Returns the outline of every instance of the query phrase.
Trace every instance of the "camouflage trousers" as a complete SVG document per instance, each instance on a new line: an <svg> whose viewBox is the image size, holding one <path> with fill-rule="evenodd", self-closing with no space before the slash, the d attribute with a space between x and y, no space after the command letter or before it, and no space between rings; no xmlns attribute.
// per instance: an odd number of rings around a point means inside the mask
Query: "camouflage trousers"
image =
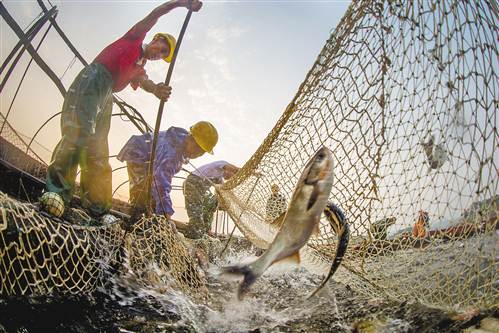
<svg viewBox="0 0 499 333"><path fill-rule="evenodd" d="M80 179L80 196L82 206L87 209L94 215L102 215L110 209L112 201L112 182L111 167L108 161L108 135L110 127L112 108L112 76L103 65L92 63L82 70L72 84L66 94L61 115L61 127L62 137L54 150L47 172L46 183L47 191L58 193L66 203L70 202L74 192L78 164L81 170Z"/></svg>
<svg viewBox="0 0 499 333"><path fill-rule="evenodd" d="M212 194L209 190L211 186L210 182L198 176L192 174L187 177L184 183L183 189L184 191L185 205L189 221L185 235L186 237L194 239L200 238L211 229L214 213L217 209L218 203L216 196Z"/></svg>

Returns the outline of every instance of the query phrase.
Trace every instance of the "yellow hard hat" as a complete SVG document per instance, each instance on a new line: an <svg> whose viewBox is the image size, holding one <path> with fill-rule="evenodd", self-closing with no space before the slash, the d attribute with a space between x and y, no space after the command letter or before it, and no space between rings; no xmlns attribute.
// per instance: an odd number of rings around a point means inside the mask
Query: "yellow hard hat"
<svg viewBox="0 0 499 333"><path fill-rule="evenodd" d="M176 45L176 39L171 35L167 33L157 33L154 37L154 39L159 38L166 40L169 45L170 51L168 55L164 57L163 56L163 60L169 63L171 62Z"/></svg>
<svg viewBox="0 0 499 333"><path fill-rule="evenodd" d="M190 127L190 132L192 136L198 145L206 152L213 154L213 149L218 141L218 135L217 131L213 125L209 122L205 121L200 121Z"/></svg>

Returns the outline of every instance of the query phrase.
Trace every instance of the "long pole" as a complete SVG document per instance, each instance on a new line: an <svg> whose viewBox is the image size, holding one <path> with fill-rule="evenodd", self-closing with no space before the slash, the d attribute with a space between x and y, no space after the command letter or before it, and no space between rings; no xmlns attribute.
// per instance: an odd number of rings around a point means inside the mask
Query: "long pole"
<svg viewBox="0 0 499 333"><path fill-rule="evenodd" d="M28 37L17 23L9 13L1 1L0 4L0 14L22 42L24 46L38 65L49 77L54 83L64 97L66 93L66 90L62 83L57 76L49 66L45 62L35 50L30 41Z"/></svg>
<svg viewBox="0 0 499 333"><path fill-rule="evenodd" d="M27 65L18 85L15 92L5 116L5 121L8 117L12 109L14 103L16 99L27 73L33 61L33 58L31 58ZM45 39L48 33L52 27L51 23L40 40L35 50L37 52ZM6 122L4 121L0 129L1 134L3 130ZM5 81L3 82L2 83L2 87L0 87L0 93L2 89ZM54 15L55 16L57 15L57 11ZM21 52L18 54L20 55L23 53ZM6 74L10 76L10 73ZM29 150L29 145L28 148ZM27 150L26 153L28 152Z"/></svg>
<svg viewBox="0 0 499 333"><path fill-rule="evenodd" d="M161 99L159 106L155 127L154 135L152 144L151 155L149 163L146 186L147 192L147 196L148 210L149 216L152 212L151 197L151 192L153 176L153 171L154 161L156 153L157 142L158 138L160 125L162 117L165 101ZM167 75L165 81L165 85L168 86L170 82L179 49L189 21L192 14L192 6L189 6L189 9L181 29L173 55L172 60L168 69Z"/></svg>
<svg viewBox="0 0 499 333"><path fill-rule="evenodd" d="M159 106L156 122L154 136L152 146L151 155L149 163L146 186L147 192L147 197L148 213L150 216L152 212L151 199L151 189L153 181L152 175L158 136L160 124L163 112L164 104L165 104L163 100L161 100ZM185 19L178 37L177 42L167 74L165 81L165 85L169 85L173 70L176 60L178 52L189 21L192 14L192 6L189 6L189 9ZM122 241L120 248L122 248L129 230L127 227L123 236Z"/></svg>
<svg viewBox="0 0 499 333"><path fill-rule="evenodd" d="M26 33L30 42L34 39L36 35L50 17L56 13L56 7L53 7L50 12L48 11L30 27ZM15 55L18 54L13 63L17 63L19 59L24 52L26 47L23 47L23 42L20 40L11 51L2 64L0 68L0 75L10 62ZM6 74L7 77L10 74ZM19 49L21 51L18 53Z"/></svg>

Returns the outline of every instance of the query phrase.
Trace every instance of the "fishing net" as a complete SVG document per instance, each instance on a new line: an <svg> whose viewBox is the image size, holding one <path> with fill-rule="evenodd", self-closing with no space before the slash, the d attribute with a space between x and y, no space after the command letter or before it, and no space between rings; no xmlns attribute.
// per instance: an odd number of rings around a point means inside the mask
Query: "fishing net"
<svg viewBox="0 0 499 333"><path fill-rule="evenodd" d="M28 138L23 138L11 125L4 116L0 113L0 158L17 168L22 170L37 178L41 179L45 178L47 165L42 158L35 153L32 149L28 148L29 142Z"/></svg>
<svg viewBox="0 0 499 333"><path fill-rule="evenodd" d="M1 213L0 230L0 295L20 295L29 294L40 295L55 292L62 292L79 293L92 291L104 282L102 279L104 271L103 266L110 263L115 257L118 252L122 231L118 225L107 227L86 227L69 224L61 221L57 221L38 211L34 205L21 203L0 192L0 209ZM80 219L85 218L84 212Z"/></svg>
<svg viewBox="0 0 499 333"><path fill-rule="evenodd" d="M497 219L499 201L497 112L498 98L497 4L493 1L366 1L354 2L330 37L298 91L269 135L240 172L217 190L221 203L247 238L260 249L268 247L282 223L283 199L288 202L305 163L322 144L329 147L334 155L335 177L330 199L346 213L351 229L350 245L342 266L333 278L369 295L411 300L443 308L490 307L498 305ZM92 227L71 225L40 214L33 205L20 203L0 194L0 295L42 293L53 291L75 292L90 291L103 283L102 267L114 263L122 243L129 254L130 263L144 280L155 265L168 274L180 289L193 291L204 288L204 282L182 242L165 221L157 217L141 220L127 236L118 226ZM43 180L46 164L29 147L27 142L3 118L0 151L1 159ZM324 273L335 254L336 234L324 217L319 235L313 237L302 251L302 262L311 269Z"/></svg>
<svg viewBox="0 0 499 333"><path fill-rule="evenodd" d="M72 210L72 218L82 225L71 224L39 211L35 205L18 202L0 191L0 295L41 295L51 293L78 293L93 292L97 287L105 286L109 273L114 274L121 270L124 259L129 260L130 266L138 276L138 281L143 285L163 282L177 289L204 295L206 290L204 278L182 241L164 217L154 217L140 220L129 233L125 234L121 227L116 223L105 226L95 226L83 225L92 220L85 212L76 209Z"/></svg>
<svg viewBox="0 0 499 333"><path fill-rule="evenodd" d="M269 221L266 209L275 183L288 202L304 166L317 149L325 144L334 154L334 184L329 199L344 210L350 224L351 238L348 253L334 279L350 284L352 288L370 295L418 301L432 306L457 309L472 306L485 308L498 305L497 220L499 199L497 114L499 82L496 70L499 66L497 46L498 34L496 4L489 1L403 1L354 1L322 50L298 91L273 129L239 174L217 189L224 206L244 235L259 247L266 248L274 238L280 224ZM337 239L333 230L323 216L320 234L311 239L301 255L306 266L323 273L334 257Z"/></svg>
<svg viewBox="0 0 499 333"><path fill-rule="evenodd" d="M194 292L200 296L207 294L206 281L198 265L194 260L183 241L174 230L168 220L162 216L153 216L148 218L144 217L134 226L132 231L126 236L126 248L129 254L130 262L131 266L136 273L141 274L145 274L143 279L149 283L156 281L160 281L165 273L169 274L167 281L174 281L176 287L182 291L191 293Z"/></svg>

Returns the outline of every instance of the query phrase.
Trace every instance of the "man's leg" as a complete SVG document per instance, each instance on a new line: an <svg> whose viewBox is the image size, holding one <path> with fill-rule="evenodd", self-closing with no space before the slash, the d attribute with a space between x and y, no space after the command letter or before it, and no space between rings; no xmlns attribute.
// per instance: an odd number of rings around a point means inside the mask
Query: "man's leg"
<svg viewBox="0 0 499 333"><path fill-rule="evenodd" d="M81 198L82 206L89 210L93 215L98 216L102 215L108 212L112 205L112 169L109 163L108 135L110 127L112 108L112 101L110 93L109 96L104 102L104 109L97 115L95 133L88 141L88 145L81 155L80 163L81 169Z"/></svg>
<svg viewBox="0 0 499 333"><path fill-rule="evenodd" d="M111 74L100 64L90 64L81 71L71 85L64 100L61 116L61 126L62 138L55 150L52 157L52 162L48 169L46 185L46 190L62 194L61 195L66 202L70 201L73 194L78 162L82 170L87 168L87 159L89 139L95 132L95 122L98 109L102 104L103 98L109 95L112 84Z"/></svg>
<svg viewBox="0 0 499 333"><path fill-rule="evenodd" d="M184 185L185 207L189 218L189 222L186 233L186 236L190 238L199 238L202 236L203 222L203 194L205 191L205 187L203 186L201 178L193 175L189 175L186 180Z"/></svg>
<svg viewBox="0 0 499 333"><path fill-rule="evenodd" d="M92 72L88 66L80 72L71 85L65 97L61 114L61 130L62 136L53 153L50 164L47 171L46 184L46 191L59 193L66 203L70 202L72 198L74 190L76 174L81 152L81 147L85 145L89 130L87 129L91 116L86 113L92 113L91 106L88 105L85 97L90 78L88 72Z"/></svg>
<svg viewBox="0 0 499 333"><path fill-rule="evenodd" d="M215 195L214 195L207 191L204 196L203 209L203 234L207 234L211 229L212 224L213 220L214 214L218 206L218 201Z"/></svg>
<svg viewBox="0 0 499 333"><path fill-rule="evenodd" d="M72 129L63 135L53 152L50 165L48 166L46 180L46 190L49 192L54 192L59 194L63 199L66 204L69 204L73 195L76 175L79 158L79 148L76 142L78 129Z"/></svg>

